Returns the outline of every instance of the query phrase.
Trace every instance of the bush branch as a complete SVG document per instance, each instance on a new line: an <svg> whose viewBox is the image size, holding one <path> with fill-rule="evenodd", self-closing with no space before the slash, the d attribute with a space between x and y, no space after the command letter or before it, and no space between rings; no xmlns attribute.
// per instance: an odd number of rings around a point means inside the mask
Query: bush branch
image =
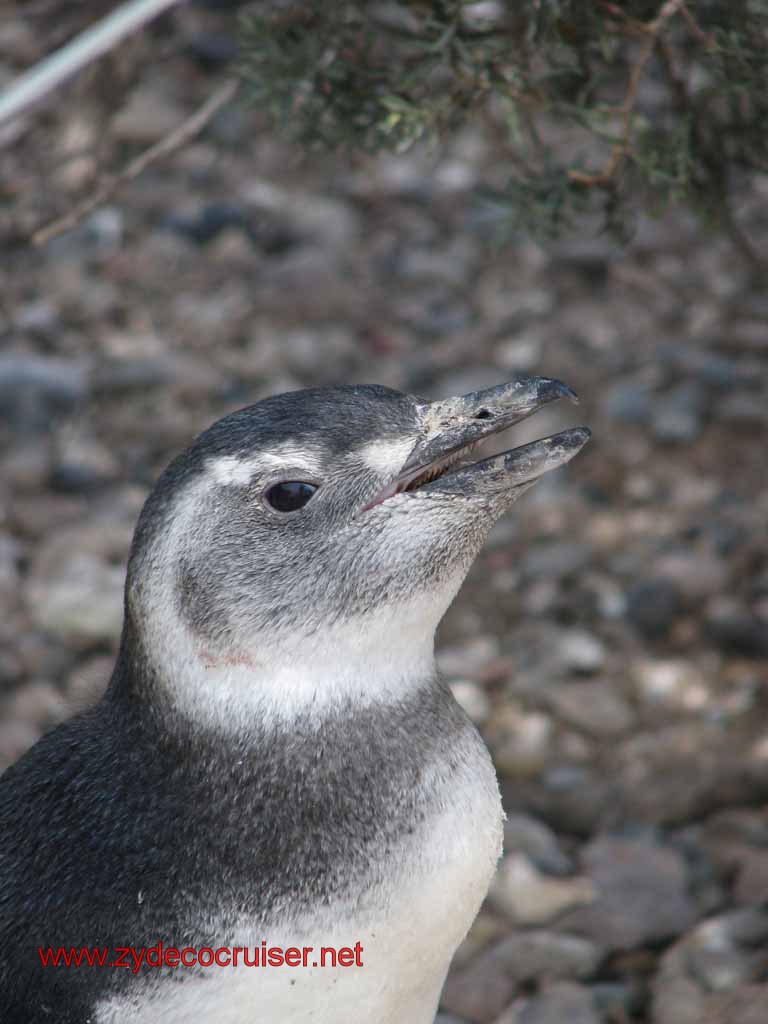
<svg viewBox="0 0 768 1024"><path fill-rule="evenodd" d="M622 140L612 147L611 156L603 170L591 174L574 170L567 172L571 181L591 187L607 186L613 183L631 150L632 134L632 125L637 99L638 89L647 65L653 54L659 41L660 33L668 21L685 8L685 0L666 0L654 19L640 26L644 38L638 58L631 70L626 95L620 109L622 120Z"/></svg>
<svg viewBox="0 0 768 1024"><path fill-rule="evenodd" d="M229 80L195 112L172 132L139 155L117 174L108 177L96 188L95 192L61 217L36 231L32 237L32 242L38 246L44 245L51 239L73 228L86 216L112 196L122 185L136 178L149 166L180 148L200 132L220 109L234 98L239 86L237 80Z"/></svg>

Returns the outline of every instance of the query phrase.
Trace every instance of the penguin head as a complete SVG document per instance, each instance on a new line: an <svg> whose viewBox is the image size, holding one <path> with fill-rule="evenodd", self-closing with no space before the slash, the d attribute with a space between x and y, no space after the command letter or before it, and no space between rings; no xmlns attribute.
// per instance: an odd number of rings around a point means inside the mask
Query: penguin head
<svg viewBox="0 0 768 1024"><path fill-rule="evenodd" d="M225 417L208 429L165 470L142 511L131 553L126 591L126 616L160 687L200 715L213 715L219 720L246 720L252 713L280 715L350 700L370 701L400 696L410 681L432 673L433 633L495 520L544 472L569 460L589 438L586 429L571 430L467 466L459 463L478 442L527 416L544 404L573 393L558 381L534 378L435 403L379 386L345 386L311 389L274 396Z"/></svg>

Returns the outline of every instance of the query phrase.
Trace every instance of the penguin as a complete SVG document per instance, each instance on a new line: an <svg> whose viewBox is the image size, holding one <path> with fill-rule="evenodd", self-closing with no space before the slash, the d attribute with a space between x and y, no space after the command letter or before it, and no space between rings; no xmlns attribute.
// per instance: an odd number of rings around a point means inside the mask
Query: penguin
<svg viewBox="0 0 768 1024"><path fill-rule="evenodd" d="M476 916L500 856L503 815L495 773L486 746L435 670L433 634L494 522L543 474L569 461L590 437L587 428L571 429L475 462L466 460L476 444L573 391L551 378L531 378L444 400L428 401L378 385L313 388L270 397L215 422L164 470L141 511L129 556L122 636L113 674L101 702L46 734L0 778L0 1021L13 1024L431 1024L452 955Z"/></svg>

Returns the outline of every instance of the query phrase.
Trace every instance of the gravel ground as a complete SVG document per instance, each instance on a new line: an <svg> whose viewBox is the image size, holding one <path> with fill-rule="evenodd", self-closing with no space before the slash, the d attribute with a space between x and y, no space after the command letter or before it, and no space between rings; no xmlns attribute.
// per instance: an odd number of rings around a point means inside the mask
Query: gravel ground
<svg viewBox="0 0 768 1024"><path fill-rule="evenodd" d="M768 1019L768 506L768 303L723 240L706 236L681 214L641 222L628 248L588 234L541 248L522 238L495 252L472 203L472 188L503 173L503 157L477 127L466 128L440 151L371 158L303 154L276 139L259 113L229 106L195 142L127 187L78 227L35 251L25 236L93 188L100 166L119 164L165 135L221 82L233 16L191 7L126 46L41 115L14 128L0 157L0 337L0 767L12 762L50 726L97 697L106 684L118 640L125 559L133 525L152 480L170 457L213 419L272 392L319 383L368 381L439 397L530 373L558 376L580 392L581 409L547 409L514 432L516 442L584 421L595 440L572 465L541 482L496 529L440 631L440 667L493 750L508 813L505 855L487 904L458 954L443 996L440 1024L761 1024ZM0 27L0 83L45 50L39 4ZM765 178L745 189L743 214L767 242Z"/></svg>

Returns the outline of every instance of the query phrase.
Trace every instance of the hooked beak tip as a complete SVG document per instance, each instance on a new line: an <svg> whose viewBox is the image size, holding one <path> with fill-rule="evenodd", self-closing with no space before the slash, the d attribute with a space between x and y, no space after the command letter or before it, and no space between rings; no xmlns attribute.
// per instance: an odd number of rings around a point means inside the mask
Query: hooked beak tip
<svg viewBox="0 0 768 1024"><path fill-rule="evenodd" d="M543 402L548 402L563 398L567 399L575 404L579 404L579 400L578 396L574 390L559 380L548 378L539 378L538 383L538 393L539 399Z"/></svg>

